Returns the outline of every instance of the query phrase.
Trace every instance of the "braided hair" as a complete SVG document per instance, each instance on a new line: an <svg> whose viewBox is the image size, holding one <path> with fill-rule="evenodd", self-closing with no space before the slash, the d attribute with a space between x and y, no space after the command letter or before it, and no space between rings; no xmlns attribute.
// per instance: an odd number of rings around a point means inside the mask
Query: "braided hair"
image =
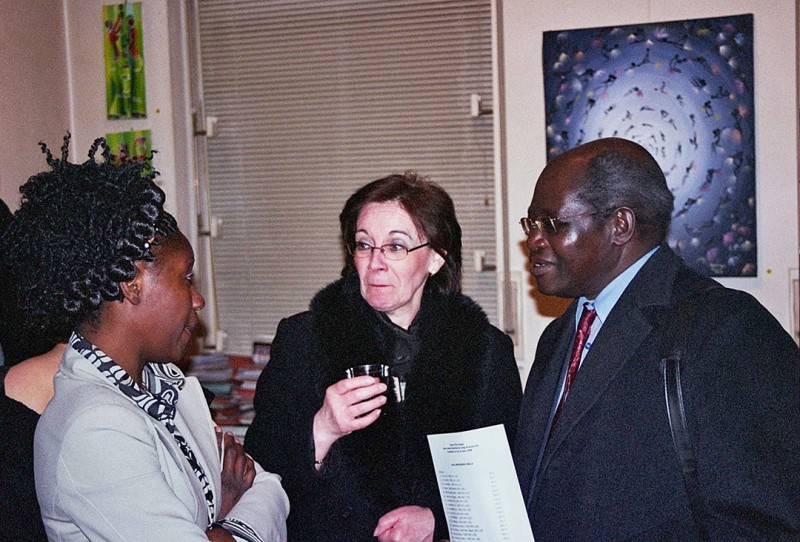
<svg viewBox="0 0 800 542"><path fill-rule="evenodd" d="M137 271L134 263L139 260L153 261L151 247L178 230L176 220L163 209L165 194L153 181L159 173L142 161L116 162L104 138L94 140L85 162L78 164L68 162L70 133L63 140L60 158L55 158L45 143L39 143L50 169L31 177L20 189L22 196L21 205L0 241L0 249L17 285L18 302L29 326L48 335L63 337L83 323L96 321L103 301L122 300L120 283L133 279ZM97 159L98 150L102 159Z"/></svg>

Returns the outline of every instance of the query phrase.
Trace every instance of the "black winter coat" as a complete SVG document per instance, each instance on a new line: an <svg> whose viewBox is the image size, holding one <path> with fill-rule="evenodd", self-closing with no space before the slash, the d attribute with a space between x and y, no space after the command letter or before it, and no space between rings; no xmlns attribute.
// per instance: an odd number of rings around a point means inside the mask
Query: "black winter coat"
<svg viewBox="0 0 800 542"><path fill-rule="evenodd" d="M290 542L354 542L374 540L372 533L380 516L402 505L416 505L431 508L436 520L435 539L447 538L447 529L426 436L431 434L460 431L502 423L512 444L521 400L521 384L510 338L491 325L478 305L463 295L442 296L426 286L420 311L411 327L419 348L407 376L405 401L401 407L389 408L373 425L340 439L331 448L320 472L314 468L313 417L322 405L326 388L341 379L347 367L368 363L394 364L396 332L360 295L357 275L330 284L312 299L311 310L280 321L272 347L271 358L258 383L255 400L256 417L245 438L245 449L267 470L280 474L292 505L288 522Z"/></svg>

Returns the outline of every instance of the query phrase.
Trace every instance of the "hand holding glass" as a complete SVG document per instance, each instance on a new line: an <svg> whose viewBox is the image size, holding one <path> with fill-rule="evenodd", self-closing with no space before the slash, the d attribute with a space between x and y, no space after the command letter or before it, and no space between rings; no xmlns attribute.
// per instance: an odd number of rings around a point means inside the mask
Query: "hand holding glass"
<svg viewBox="0 0 800 542"><path fill-rule="evenodd" d="M389 366L381 364L368 364L364 365L360 365L349 368L345 371L346 378L352 378L364 375L372 376L380 379L382 383L386 384L387 388L386 392L382 395L385 395L387 399L387 403L391 399L390 392L392 385Z"/></svg>
<svg viewBox="0 0 800 542"><path fill-rule="evenodd" d="M314 416L313 427L316 460L321 461L327 454L330 447L340 438L353 432L364 428L375 422L380 417L379 410L387 401L385 394L387 389L386 385L374 377L368 378L354 373L353 379L346 377L331 385L326 389L325 396L321 407Z"/></svg>

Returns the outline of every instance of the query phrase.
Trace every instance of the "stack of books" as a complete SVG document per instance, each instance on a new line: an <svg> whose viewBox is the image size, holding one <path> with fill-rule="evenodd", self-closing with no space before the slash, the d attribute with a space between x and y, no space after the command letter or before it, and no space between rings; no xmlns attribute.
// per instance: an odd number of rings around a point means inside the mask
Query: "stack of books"
<svg viewBox="0 0 800 542"><path fill-rule="evenodd" d="M233 394L237 401L239 406L239 423L245 425L249 425L252 421L254 414L253 400L258 379L263 368L253 366L240 368L236 370L235 375L236 384L233 391Z"/></svg>
<svg viewBox="0 0 800 542"><path fill-rule="evenodd" d="M210 406L213 419L219 425L238 425L238 404L233 395L235 384L233 377L234 372L231 360L228 356L218 353L205 353L193 356L187 374L197 378L202 386L214 394L214 398Z"/></svg>
<svg viewBox="0 0 800 542"><path fill-rule="evenodd" d="M217 353L206 353L193 356L187 374L197 377L203 387L214 393L215 396L210 406L213 419L219 425L235 433L243 433L253 420L254 414L253 399L258 378L269 359L268 355L259 357L256 363L248 356L229 356Z"/></svg>
<svg viewBox="0 0 800 542"><path fill-rule="evenodd" d="M230 396L232 390L233 380L233 370L230 358L222 354L216 353L205 353L192 356L187 375L196 377L200 382L202 386L212 392L218 397Z"/></svg>

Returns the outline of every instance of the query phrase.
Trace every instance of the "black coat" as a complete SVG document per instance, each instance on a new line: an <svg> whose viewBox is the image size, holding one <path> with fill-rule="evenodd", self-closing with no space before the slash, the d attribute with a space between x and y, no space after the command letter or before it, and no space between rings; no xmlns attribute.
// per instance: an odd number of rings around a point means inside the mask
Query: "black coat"
<svg viewBox="0 0 800 542"><path fill-rule="evenodd" d="M420 311L412 325L419 345L408 376L404 406L387 410L373 425L338 440L330 450L321 471L315 471L312 431L312 418L322 404L326 388L342 378L347 367L368 363L393 364L395 332L360 296L357 276L335 282L316 295L309 310L280 322L271 350L271 358L258 383L255 400L256 416L246 436L245 449L267 470L280 474L290 499L289 538L291 542L355 542L373 540L372 533L380 516L402 505L417 505L431 508L436 516L436 539L448 536L426 435L466 430L503 423L512 444L521 396L521 384L510 339L490 324L482 310L470 299L462 295L443 296L426 287Z"/></svg>
<svg viewBox="0 0 800 542"><path fill-rule="evenodd" d="M621 296L593 342L544 451L534 488L531 482L558 380L575 328L575 304L543 332L526 388L514 456L536 542L688 541L696 538L680 468L671 439L660 369L661 346L677 299L712 281L691 271L668 247L662 246L646 263ZM800 540L800 376L796 359L798 347L777 321L750 294L722 288L706 293L706 302L699 310L689 339L681 376L690 434L694 441L702 497L710 516L707 527L712 541Z"/></svg>

